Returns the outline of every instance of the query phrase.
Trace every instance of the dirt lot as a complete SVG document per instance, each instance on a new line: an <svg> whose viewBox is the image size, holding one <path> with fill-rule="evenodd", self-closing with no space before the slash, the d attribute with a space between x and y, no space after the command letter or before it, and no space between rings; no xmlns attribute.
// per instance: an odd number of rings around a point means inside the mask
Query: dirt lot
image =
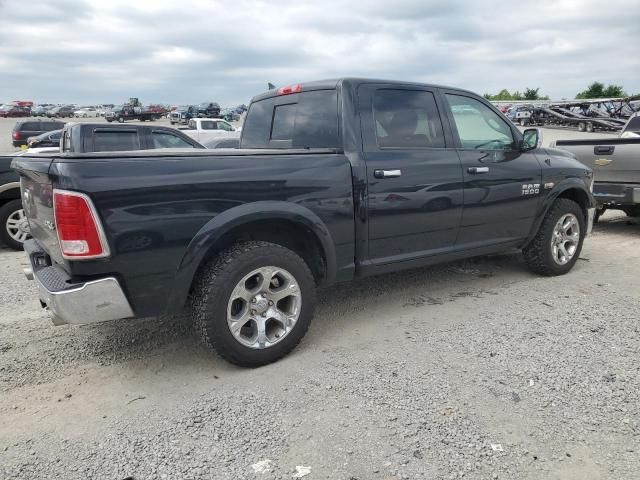
<svg viewBox="0 0 640 480"><path fill-rule="evenodd" d="M529 273L516 253L367 279L352 286L321 292L319 309L308 335L294 354L273 365L250 371L229 366L199 345L185 321L149 319L84 326L53 327L39 308L33 283L26 281L21 272L24 254L0 249L0 422L0 479L87 479L292 478L310 466L309 479L469 478L474 479L640 479L640 379L638 361L640 346L640 224L609 211L595 230L573 272L560 278L541 278Z"/></svg>

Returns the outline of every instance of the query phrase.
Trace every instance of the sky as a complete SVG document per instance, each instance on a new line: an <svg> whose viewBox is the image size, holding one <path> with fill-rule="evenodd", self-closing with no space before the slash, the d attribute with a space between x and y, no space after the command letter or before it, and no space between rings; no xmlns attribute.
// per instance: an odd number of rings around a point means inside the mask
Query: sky
<svg viewBox="0 0 640 480"><path fill-rule="evenodd" d="M640 93L640 0L464 0L327 0L308 2L301 0L179 0L0 0L0 103L17 99L46 103L73 103L82 104L121 103L130 97L139 97L143 103L183 104L216 101L225 107L249 102L251 97L267 89L267 81L279 86L307 81L346 76L357 76L426 82L465 88L479 93L536 88L553 99L572 98L594 80L622 85L628 93Z"/></svg>

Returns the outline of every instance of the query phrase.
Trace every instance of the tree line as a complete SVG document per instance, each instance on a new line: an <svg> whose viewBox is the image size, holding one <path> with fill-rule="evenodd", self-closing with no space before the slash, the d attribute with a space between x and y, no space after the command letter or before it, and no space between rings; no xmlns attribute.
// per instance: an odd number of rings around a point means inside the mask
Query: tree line
<svg viewBox="0 0 640 480"><path fill-rule="evenodd" d="M605 98L612 98L625 97L629 96L625 91L622 86L612 84L605 86L605 84L597 81L592 83L583 91L576 94L575 99ZM485 93L484 97L489 100L494 101L533 100L549 100L549 95L540 95L539 88L525 88L524 92L516 91L512 93L505 89L500 90L497 94Z"/></svg>

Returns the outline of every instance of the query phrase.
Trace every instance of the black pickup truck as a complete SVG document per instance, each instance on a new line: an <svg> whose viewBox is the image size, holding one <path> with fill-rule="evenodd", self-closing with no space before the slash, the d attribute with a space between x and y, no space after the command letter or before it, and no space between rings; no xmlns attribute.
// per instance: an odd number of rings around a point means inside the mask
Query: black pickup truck
<svg viewBox="0 0 640 480"><path fill-rule="evenodd" d="M24 245L32 266L24 273L37 281L40 299L56 323L83 323L177 312L187 306L204 341L226 359L242 366L259 366L276 360L290 352L305 335L315 308L315 289L360 277L518 248L533 271L543 275L565 274L574 266L593 220L592 173L569 153L540 147L540 132L533 128L522 133L485 99L469 92L446 87L382 80L344 79L292 85L256 96L250 105L238 150L166 152L158 151L21 156L13 162L21 177L22 197L34 238Z"/></svg>

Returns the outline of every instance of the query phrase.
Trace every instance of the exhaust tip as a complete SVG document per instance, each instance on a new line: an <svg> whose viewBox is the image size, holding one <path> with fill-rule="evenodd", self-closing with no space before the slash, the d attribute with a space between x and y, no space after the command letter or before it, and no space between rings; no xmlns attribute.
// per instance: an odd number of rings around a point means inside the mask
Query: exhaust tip
<svg viewBox="0 0 640 480"><path fill-rule="evenodd" d="M27 279L28 280L32 281L34 278L33 270L30 268L24 268L23 271L24 274Z"/></svg>

